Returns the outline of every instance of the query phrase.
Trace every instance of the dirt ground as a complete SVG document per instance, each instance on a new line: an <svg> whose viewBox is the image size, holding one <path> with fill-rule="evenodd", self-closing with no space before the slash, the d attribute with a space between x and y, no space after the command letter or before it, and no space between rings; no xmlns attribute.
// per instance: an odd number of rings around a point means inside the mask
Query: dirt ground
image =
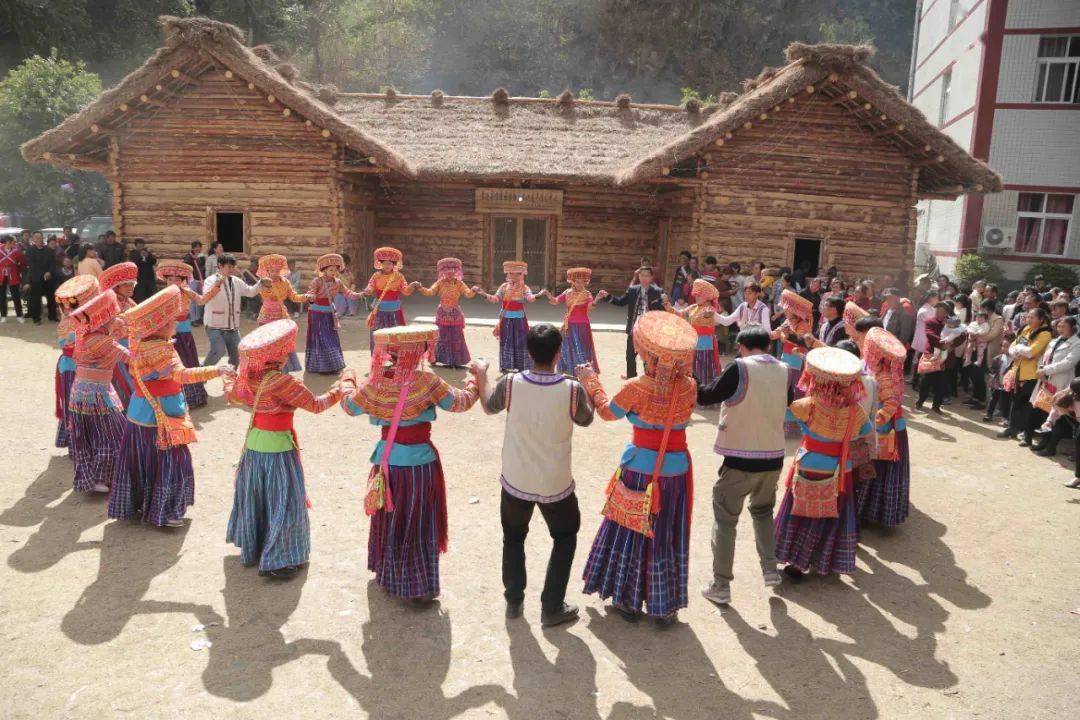
<svg viewBox="0 0 1080 720"><path fill-rule="evenodd" d="M9 323L0 327L0 419L0 636L3 640L0 718L293 718L302 717L579 719L861 718L1076 718L1076 673L1080 663L1079 492L1062 487L1072 471L1063 454L1054 462L992 437L994 430L951 406L943 418L911 418L913 515L898 531L864 531L857 575L766 590L761 584L748 519L740 523L733 605L722 612L696 594L710 574L710 495L719 460L711 451L716 414L697 414L689 432L697 479L691 564L691 604L667 631L610 617L597 597L580 595L582 567L600 518L601 491L629 434L628 424L599 422L576 433L574 464L584 519L568 599L582 606L582 620L570 627L540 630L538 594L550 541L538 516L528 542L530 585L524 620L504 621L500 579L499 456L503 419L474 410L464 415L441 414L433 432L448 478L451 547L442 564L443 594L437 608L417 612L389 599L374 585L365 565L368 522L360 498L376 429L335 409L319 417L297 413L312 509L312 563L289 583L259 578L223 540L247 413L224 405L218 380L209 384L210 405L193 413L201 439L193 448L198 498L185 527L171 531L107 520L105 498L72 494L70 460L53 445L54 328ZM624 344L621 332L597 335L606 387L618 388ZM345 322L346 358L353 367L367 369L366 335L355 318ZM490 328L467 329L474 355L497 356ZM314 389L326 389L330 379L307 376Z"/></svg>

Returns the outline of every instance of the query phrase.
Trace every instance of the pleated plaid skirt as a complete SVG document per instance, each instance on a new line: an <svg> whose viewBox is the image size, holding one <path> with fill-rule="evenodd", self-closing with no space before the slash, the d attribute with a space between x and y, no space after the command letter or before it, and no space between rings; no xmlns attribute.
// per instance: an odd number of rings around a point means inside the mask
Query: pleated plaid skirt
<svg viewBox="0 0 1080 720"><path fill-rule="evenodd" d="M909 513L910 475L910 462L907 430L901 430L896 433L896 444L900 459L896 461L875 460L876 477L856 485L856 504L859 523L873 523L890 527L898 526L904 522Z"/></svg>
<svg viewBox="0 0 1080 720"><path fill-rule="evenodd" d="M340 372L345 366L339 333L333 313L309 308L306 337L305 366L306 372L332 374Z"/></svg>
<svg viewBox="0 0 1080 720"><path fill-rule="evenodd" d="M693 367L693 374L695 379L699 385L705 384L710 382L717 377L720 371L718 356L714 346L707 349L699 350L695 351Z"/></svg>
<svg viewBox="0 0 1080 720"><path fill-rule="evenodd" d="M120 456L115 468L109 501L108 516L115 519L128 519L141 512L143 522L164 527L168 521L182 519L188 507L194 504L194 476L190 450L185 444L162 450L156 446L157 427L133 424L128 420L120 447Z"/></svg>
<svg viewBox="0 0 1080 720"><path fill-rule="evenodd" d="M779 562L791 565L804 572L812 571L821 575L854 573L858 534L853 492L841 492L838 497L839 518L807 518L792 515L793 498L792 490L788 487L777 513L774 528L776 544L776 556Z"/></svg>
<svg viewBox="0 0 1080 720"><path fill-rule="evenodd" d="M191 332L176 332L174 347L185 367L199 367L201 364L198 355L195 341ZM189 408L203 407L207 404L208 398L204 382L183 384L183 391Z"/></svg>
<svg viewBox="0 0 1080 720"><path fill-rule="evenodd" d="M379 510L371 518L368 548L368 569L375 573L376 582L393 596L405 599L437 596L440 592L439 569L440 539L446 533L445 490L441 464L437 461L419 466L390 466L388 483L394 506L393 510Z"/></svg>
<svg viewBox="0 0 1080 720"><path fill-rule="evenodd" d="M666 617L687 606L690 516L691 508L690 488L691 476L687 474L660 478L661 498L660 512L654 517L654 537L650 538L620 525L606 518L602 522L591 548L584 571L584 593L598 595L628 609L640 610L643 605L647 614L656 617ZM648 486L651 475L624 469L620 480L629 488L642 491Z"/></svg>
<svg viewBox="0 0 1080 720"><path fill-rule="evenodd" d="M435 349L435 362L448 367L463 367L469 364L471 357L464 335L464 316L459 307L444 307L440 305L436 313L436 324L438 328L438 338Z"/></svg>
<svg viewBox="0 0 1080 720"><path fill-rule="evenodd" d="M567 327L567 331L563 338L559 364L559 371L568 375L575 376L577 366L583 364L590 364L597 373L600 369L597 358L590 324L570 322Z"/></svg>
<svg viewBox="0 0 1080 720"><path fill-rule="evenodd" d="M241 549L241 562L245 565L258 564L259 570L264 572L307 563L310 552L310 530L303 470L298 450L269 453L245 449L237 470L233 505L227 528L226 540Z"/></svg>
<svg viewBox="0 0 1080 720"><path fill-rule="evenodd" d="M401 326L406 324L403 309L399 308L395 310L380 310L375 313L374 321L374 325L369 331L369 349L374 347L373 331L380 329Z"/></svg>
<svg viewBox="0 0 1080 720"><path fill-rule="evenodd" d="M57 371L55 381L57 397L55 402L61 416L57 419L57 430L55 438L55 447L62 448L68 448L70 456L72 454L69 444L69 436L70 412L68 408L71 390L75 377L75 371Z"/></svg>
<svg viewBox="0 0 1080 720"><path fill-rule="evenodd" d="M532 361L527 352L526 341L528 327L527 318L513 318L501 317L499 321L499 346L500 370L504 372L511 370L523 371L532 369Z"/></svg>
<svg viewBox="0 0 1080 720"><path fill-rule="evenodd" d="M86 413L68 411L69 448L74 462L74 476L73 487L75 491L89 492L98 484L108 486L112 483L126 427L129 424L121 411L117 409Z"/></svg>

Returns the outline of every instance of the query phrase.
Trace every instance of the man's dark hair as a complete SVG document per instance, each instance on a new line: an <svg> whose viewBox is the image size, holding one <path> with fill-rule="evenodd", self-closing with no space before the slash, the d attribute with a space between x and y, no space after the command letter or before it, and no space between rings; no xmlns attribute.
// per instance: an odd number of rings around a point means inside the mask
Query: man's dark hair
<svg viewBox="0 0 1080 720"><path fill-rule="evenodd" d="M146 243L145 239L141 237L138 237L133 240L135 246L144 245Z"/></svg>
<svg viewBox="0 0 1080 720"><path fill-rule="evenodd" d="M202 243L203 242L195 240L197 241L192 241L190 244L190 249L194 250L194 249L198 247L202 247Z"/></svg>
<svg viewBox="0 0 1080 720"><path fill-rule="evenodd" d="M104 234L106 238L110 237L110 236L115 238L117 236L116 232L112 230L107 230Z"/></svg>
<svg viewBox="0 0 1080 720"><path fill-rule="evenodd" d="M997 305L995 300L991 299L987 299L980 303L980 309L989 313L996 313L996 309Z"/></svg>
<svg viewBox="0 0 1080 720"><path fill-rule="evenodd" d="M849 339L843 339L835 345L836 348L842 350L847 351L859 358L861 358L861 353L857 344Z"/></svg>
<svg viewBox="0 0 1080 720"><path fill-rule="evenodd" d="M715 257L710 255L705 258L704 263L710 265L716 265L717 261Z"/></svg>
<svg viewBox="0 0 1080 720"><path fill-rule="evenodd" d="M861 318L855 322L854 327L857 332L864 333L868 332L871 328L878 327L883 327L883 323L881 318L874 316L867 316Z"/></svg>
<svg viewBox="0 0 1080 720"><path fill-rule="evenodd" d="M846 306L846 302L843 296L839 295L832 295L826 299L826 305L832 308L842 315Z"/></svg>
<svg viewBox="0 0 1080 720"><path fill-rule="evenodd" d="M750 325L745 328L740 330L736 338L737 344L744 347L748 350L756 350L767 351L771 343L771 339L768 331L763 327L759 325Z"/></svg>
<svg viewBox="0 0 1080 720"><path fill-rule="evenodd" d="M759 283L755 282L750 282L744 287L744 291L750 291L758 294L762 294L762 289Z"/></svg>
<svg viewBox="0 0 1080 720"><path fill-rule="evenodd" d="M225 265L236 266L237 263L235 258L232 254L228 253L224 253L218 260L218 266Z"/></svg>
<svg viewBox="0 0 1080 720"><path fill-rule="evenodd" d="M14 236L10 235L5 235L1 237L0 238L0 243L4 243L11 242L15 240Z"/></svg>
<svg viewBox="0 0 1080 720"><path fill-rule="evenodd" d="M692 256L691 252L687 250L684 250L679 252L679 257L686 257L684 258L690 259Z"/></svg>
<svg viewBox="0 0 1080 720"><path fill-rule="evenodd" d="M542 323L530 327L526 339L527 350L534 362L546 365L551 364L562 346L562 334L557 328L550 324Z"/></svg>
<svg viewBox="0 0 1080 720"><path fill-rule="evenodd" d="M953 308L948 302L944 301L938 301L934 306L935 310L942 309L946 311L947 316L953 314Z"/></svg>
<svg viewBox="0 0 1080 720"><path fill-rule="evenodd" d="M653 267L649 265L644 265L638 268L637 272L647 272L656 275Z"/></svg>
<svg viewBox="0 0 1080 720"><path fill-rule="evenodd" d="M997 284L991 283L987 283L985 290L994 292L995 294L999 293L999 288Z"/></svg>

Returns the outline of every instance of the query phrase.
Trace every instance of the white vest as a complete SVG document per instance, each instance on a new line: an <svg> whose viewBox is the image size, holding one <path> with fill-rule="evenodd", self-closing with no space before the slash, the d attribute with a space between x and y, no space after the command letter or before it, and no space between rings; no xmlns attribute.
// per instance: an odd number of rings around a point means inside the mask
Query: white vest
<svg viewBox="0 0 1080 720"><path fill-rule="evenodd" d="M509 379L509 402L502 453L502 485L509 494L522 499L545 503L558 501L570 495L574 490L571 463L575 383L563 376L535 376L528 372L513 374Z"/></svg>
<svg viewBox="0 0 1080 720"><path fill-rule="evenodd" d="M787 407L788 367L770 355L761 354L736 359L739 375L739 388L733 396L721 404L717 439L714 448L717 453L729 457L756 459L782 458L785 453L784 421Z"/></svg>

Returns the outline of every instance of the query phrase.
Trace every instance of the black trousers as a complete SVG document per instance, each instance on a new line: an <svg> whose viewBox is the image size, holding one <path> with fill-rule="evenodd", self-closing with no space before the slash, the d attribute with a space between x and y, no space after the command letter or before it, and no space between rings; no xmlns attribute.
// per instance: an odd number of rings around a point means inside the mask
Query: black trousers
<svg viewBox="0 0 1080 720"><path fill-rule="evenodd" d="M560 609L564 601L576 547L577 534L580 527L580 513L576 496L573 492L567 498L553 503L539 503L514 497L503 488L501 496L501 521L503 533L502 575L506 601L515 603L523 601L527 582L524 544L528 533L534 506L538 505L554 543L548 564L541 600L542 609L552 611Z"/></svg>
<svg viewBox="0 0 1080 720"><path fill-rule="evenodd" d="M631 333L628 333L626 343L626 372L627 378L637 377L636 352L633 343L633 337Z"/></svg>
<svg viewBox="0 0 1080 720"><path fill-rule="evenodd" d="M1057 419L1043 444L1044 448L1055 453L1058 444L1062 439L1074 437L1077 429L1077 423L1068 416L1062 416Z"/></svg>
<svg viewBox="0 0 1080 720"><path fill-rule="evenodd" d="M946 371L941 370L935 372L917 375L918 381L918 404L922 405L930 394L933 393L932 407L936 409L940 408L947 389L947 384Z"/></svg>
<svg viewBox="0 0 1080 720"><path fill-rule="evenodd" d="M0 287L0 317L7 317L8 311L8 294L10 293L14 306L16 317L23 317L23 310L21 296L21 289L19 284L10 284L5 280Z"/></svg>
<svg viewBox="0 0 1080 720"><path fill-rule="evenodd" d="M29 297L27 298L28 314L31 319L36 323L41 321L42 301L42 297L46 297L48 318L51 320L57 320L57 311L55 299L51 282L46 280L35 281L30 283L29 292Z"/></svg>
<svg viewBox="0 0 1080 720"><path fill-rule="evenodd" d="M965 367L966 374L970 383L972 400L982 403L986 402L986 373L985 356L983 360L980 364L972 364Z"/></svg>
<svg viewBox="0 0 1080 720"><path fill-rule="evenodd" d="M1034 408L1030 403L1031 396L1036 385L1036 379L1019 382L1012 394L1008 430L1013 435L1023 433L1024 437L1030 441L1033 428L1031 424L1033 413L1040 413L1045 420L1044 412Z"/></svg>
<svg viewBox="0 0 1080 720"><path fill-rule="evenodd" d="M1003 419L1007 419L1010 416L1012 396L1003 389L996 389L992 391L990 400L987 407L986 415L991 418L994 416L995 410L1000 410L1000 414Z"/></svg>

